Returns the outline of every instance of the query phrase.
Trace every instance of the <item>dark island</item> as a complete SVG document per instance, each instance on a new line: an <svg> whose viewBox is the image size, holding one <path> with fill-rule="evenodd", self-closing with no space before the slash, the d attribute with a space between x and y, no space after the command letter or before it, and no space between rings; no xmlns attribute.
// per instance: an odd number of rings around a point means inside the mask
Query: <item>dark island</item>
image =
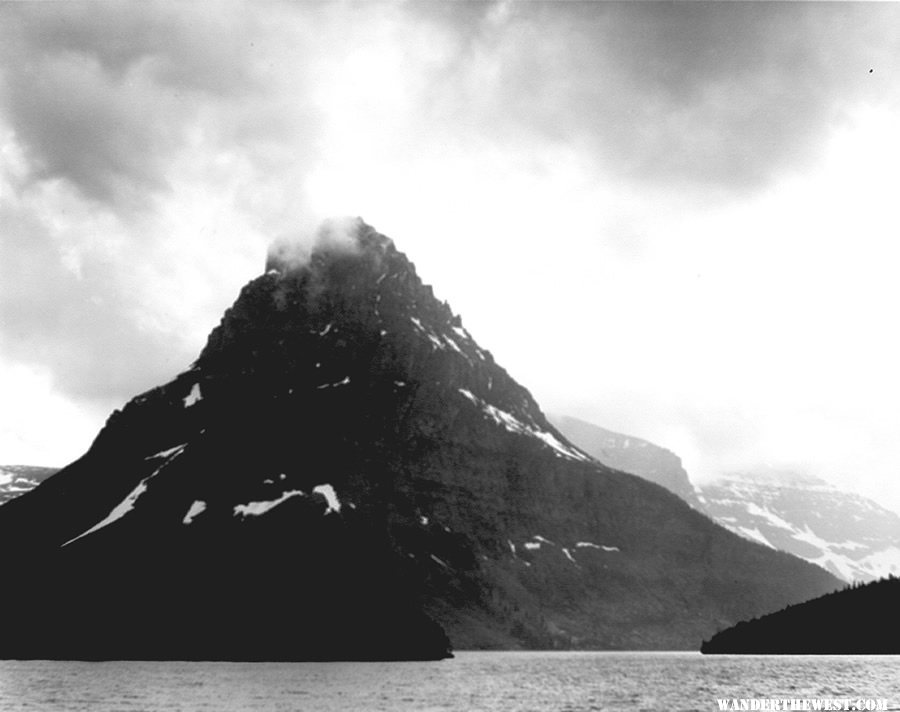
<svg viewBox="0 0 900 712"><path fill-rule="evenodd" d="M800 604L789 606L777 612L735 625L718 633L702 645L701 652L708 654L726 653L749 654L900 654L900 623L897 616L897 605L900 600L900 578L892 577L865 584L854 584L844 589Z"/></svg>

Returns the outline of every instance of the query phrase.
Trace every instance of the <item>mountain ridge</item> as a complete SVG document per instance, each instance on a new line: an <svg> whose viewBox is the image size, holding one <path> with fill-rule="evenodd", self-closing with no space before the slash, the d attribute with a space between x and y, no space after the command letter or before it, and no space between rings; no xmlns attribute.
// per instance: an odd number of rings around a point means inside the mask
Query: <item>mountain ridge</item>
<svg viewBox="0 0 900 712"><path fill-rule="evenodd" d="M694 487L676 454L646 440L612 431L579 419L554 414L548 417L566 437L604 464L636 475L665 487L724 527L747 539L794 555L824 568L845 582L870 581L900 573L900 516L865 497L842 490L812 475L761 466L749 470L728 472Z"/></svg>
<svg viewBox="0 0 900 712"><path fill-rule="evenodd" d="M900 516L865 497L840 490L820 478L771 470L735 471L699 487L703 510L732 531L771 547L787 551L823 567L846 582L869 581L900 573Z"/></svg>
<svg viewBox="0 0 900 712"><path fill-rule="evenodd" d="M683 466L681 459L672 451L641 438L616 432L574 417L556 414L550 414L549 419L567 438L600 462L619 470L633 474L660 485L677 495L697 510L703 510L695 488Z"/></svg>
<svg viewBox="0 0 900 712"><path fill-rule="evenodd" d="M721 626L833 589L838 582L820 569L729 534L660 486L600 464L567 441L546 419L534 399L471 338L459 318L417 276L413 265L387 238L356 220L349 245L334 235L299 259L278 250L269 256L264 274L249 282L212 332L196 363L171 381L136 397L110 417L86 454L32 491L0 507L0 535L27 542L13 555L9 569L46 613L40 621L12 621L0 643L0 655L27 657L197 659L382 659L443 657L451 646L485 648L693 648ZM79 581L64 597L55 595L61 581Z"/></svg>

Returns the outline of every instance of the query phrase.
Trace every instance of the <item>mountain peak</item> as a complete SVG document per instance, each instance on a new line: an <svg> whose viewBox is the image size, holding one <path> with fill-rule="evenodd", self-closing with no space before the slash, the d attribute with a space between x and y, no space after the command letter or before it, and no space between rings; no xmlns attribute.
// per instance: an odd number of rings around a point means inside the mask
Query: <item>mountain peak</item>
<svg viewBox="0 0 900 712"><path fill-rule="evenodd" d="M268 250L265 271L286 274L342 257L354 257L358 261L369 261L378 265L382 263L385 257L400 258L409 264L404 255L398 253L391 239L379 233L359 217L341 217L324 220L311 237L292 235L282 237L273 241Z"/></svg>
<svg viewBox="0 0 900 712"><path fill-rule="evenodd" d="M417 275L414 264L386 237L358 218L328 221L320 227L311 246L301 241L277 241L269 251L266 273L248 284L212 334L195 366L198 378L208 383L203 392L213 393L222 374L266 375L265 381L283 390L285 378L295 393L310 385L320 390L337 383L369 389L372 397L383 398L374 391L386 384L390 392L399 384L443 410L447 399L473 407L507 430L535 438L561 457L582 461L591 459L563 440L547 420L529 392L510 377L462 326L462 321Z"/></svg>
<svg viewBox="0 0 900 712"><path fill-rule="evenodd" d="M270 250L266 273L250 281L214 330L196 363L175 379L135 398L108 422L86 455L27 494L1 507L0 539L23 543L4 563L4 574L22 584L39 617L10 621L0 641L0 657L281 660L421 658L447 655L447 633L458 647L693 647L719 627L832 589L838 582L824 571L729 534L662 488L607 468L574 447L548 421L533 398L469 334L447 304L437 300L392 242L358 219L325 223L312 241L280 242ZM59 580L80 582L59 597Z"/></svg>

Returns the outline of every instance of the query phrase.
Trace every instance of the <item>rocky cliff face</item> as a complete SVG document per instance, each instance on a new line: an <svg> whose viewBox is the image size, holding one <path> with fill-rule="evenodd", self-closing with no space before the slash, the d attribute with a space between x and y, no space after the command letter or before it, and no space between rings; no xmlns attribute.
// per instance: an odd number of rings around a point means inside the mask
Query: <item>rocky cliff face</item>
<svg viewBox="0 0 900 712"><path fill-rule="evenodd" d="M662 486L677 495L696 509L702 510L696 491L678 456L669 450L642 439L608 430L593 424L569 416L549 415L550 420L566 438L596 459L609 467L633 474Z"/></svg>
<svg viewBox="0 0 900 712"><path fill-rule="evenodd" d="M41 618L10 621L0 642L0 655L15 657L233 659L425 658L446 655L449 641L460 647L696 648L702 639L727 624L832 590L838 582L819 568L728 533L663 488L603 466L567 441L546 419L527 390L513 380L468 333L447 305L438 301L390 240L357 221L348 242L323 240L304 262L273 252L265 273L248 284L212 334L195 365L169 383L139 396L113 415L85 455L33 491L0 507L0 537L22 541L7 569L42 611Z"/></svg>

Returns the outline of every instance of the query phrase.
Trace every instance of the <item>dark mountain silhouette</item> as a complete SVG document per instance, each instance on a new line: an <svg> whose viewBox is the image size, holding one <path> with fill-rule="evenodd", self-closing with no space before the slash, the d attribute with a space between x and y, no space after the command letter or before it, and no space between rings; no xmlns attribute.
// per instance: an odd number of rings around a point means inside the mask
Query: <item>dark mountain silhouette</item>
<svg viewBox="0 0 900 712"><path fill-rule="evenodd" d="M0 507L0 538L18 543L7 562L7 576L41 615L5 620L0 647L2 657L286 660L436 658L448 654L448 637L457 648L693 648L722 626L833 590L839 583L824 570L730 534L659 486L603 466L571 445L549 424L531 396L474 341L447 305L438 301L391 241L358 220L349 225L326 226L313 253L294 260L289 244L274 248L264 274L249 283L212 333L196 364L170 382L141 395L113 414L86 454L32 491Z"/></svg>
<svg viewBox="0 0 900 712"><path fill-rule="evenodd" d="M570 416L552 414L547 417L567 439L604 464L616 469L633 474L662 486L680 497L696 509L703 510L695 489L678 456L669 450L640 438L615 432Z"/></svg>
<svg viewBox="0 0 900 712"><path fill-rule="evenodd" d="M897 614L897 605L900 600L900 579L890 577L879 581L853 585L842 590L733 626L720 632L703 643L702 653L788 654L900 654L900 623Z"/></svg>

